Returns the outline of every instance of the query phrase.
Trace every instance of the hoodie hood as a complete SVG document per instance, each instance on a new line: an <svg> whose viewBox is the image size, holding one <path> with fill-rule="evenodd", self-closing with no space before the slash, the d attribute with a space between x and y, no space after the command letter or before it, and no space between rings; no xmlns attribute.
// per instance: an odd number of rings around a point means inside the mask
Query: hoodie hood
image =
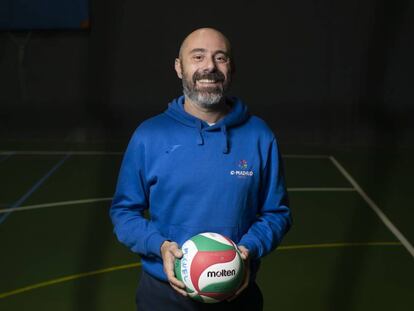
<svg viewBox="0 0 414 311"><path fill-rule="evenodd" d="M250 116L247 109L247 106L235 97L227 97L226 102L232 107L229 113L215 124L210 126L204 121L188 113L184 109L184 95L183 95L169 103L168 108L165 112L166 115L186 126L194 128L196 136L195 143L202 146L204 143L203 131L215 131L220 130L223 137L223 153L230 153L230 145L228 133L228 130L235 126L245 123Z"/></svg>

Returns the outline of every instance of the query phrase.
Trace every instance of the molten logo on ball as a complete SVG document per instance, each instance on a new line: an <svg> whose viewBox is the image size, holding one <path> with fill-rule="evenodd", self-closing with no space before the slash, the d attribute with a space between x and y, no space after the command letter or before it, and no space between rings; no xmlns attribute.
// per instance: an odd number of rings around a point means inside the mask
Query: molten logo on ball
<svg viewBox="0 0 414 311"><path fill-rule="evenodd" d="M208 271L207 273L207 277L213 277L230 276L234 276L236 274L236 270L234 269L230 270L226 270L224 269L220 271Z"/></svg>
<svg viewBox="0 0 414 311"><path fill-rule="evenodd" d="M182 247L183 257L175 262L175 271L177 278L185 284L190 297L196 300L203 302L212 303L221 301L233 295L240 286L244 275L244 266L237 247L233 241L219 234L213 233L203 233L193 237L185 242Z"/></svg>

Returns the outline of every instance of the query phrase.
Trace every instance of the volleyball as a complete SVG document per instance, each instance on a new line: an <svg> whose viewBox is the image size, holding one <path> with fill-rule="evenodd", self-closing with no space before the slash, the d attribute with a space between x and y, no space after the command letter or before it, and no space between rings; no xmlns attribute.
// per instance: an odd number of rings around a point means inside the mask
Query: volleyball
<svg viewBox="0 0 414 311"><path fill-rule="evenodd" d="M189 297L197 301L208 303L214 303L222 301L232 296L238 289L243 281L244 273L244 265L238 249L234 242L230 239L222 235L216 233L206 232L194 236L185 242L182 246L183 258L175 260L175 273L177 278L185 284Z"/></svg>

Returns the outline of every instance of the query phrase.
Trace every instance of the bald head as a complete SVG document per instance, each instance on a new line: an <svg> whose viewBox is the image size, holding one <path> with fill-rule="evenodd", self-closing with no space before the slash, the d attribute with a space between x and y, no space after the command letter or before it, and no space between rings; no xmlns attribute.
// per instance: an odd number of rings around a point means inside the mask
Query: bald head
<svg viewBox="0 0 414 311"><path fill-rule="evenodd" d="M187 36L183 41L180 47L179 54L179 58L182 59L183 53L191 51L192 48L196 48L198 46L202 46L210 42L217 45L222 47L230 57L231 51L231 46L229 40L219 31L213 28L199 28L194 31Z"/></svg>
<svg viewBox="0 0 414 311"><path fill-rule="evenodd" d="M184 95L186 96L186 100L204 108L222 104L226 92L230 84L233 72L230 43L226 37L220 32L211 28L202 28L194 31L186 37L180 47L179 56L175 60L175 69L179 78L182 79Z"/></svg>

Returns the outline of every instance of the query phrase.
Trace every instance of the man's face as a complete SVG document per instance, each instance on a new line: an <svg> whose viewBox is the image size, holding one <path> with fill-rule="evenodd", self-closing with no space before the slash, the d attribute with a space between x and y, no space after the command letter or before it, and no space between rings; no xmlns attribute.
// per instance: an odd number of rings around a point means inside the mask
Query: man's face
<svg viewBox="0 0 414 311"><path fill-rule="evenodd" d="M182 79L184 94L194 102L203 107L207 107L219 103L222 99L231 82L231 71L229 49L228 44L223 37L214 32L206 31L189 37L184 44L180 54L180 59L176 59L176 68L178 76Z"/></svg>

